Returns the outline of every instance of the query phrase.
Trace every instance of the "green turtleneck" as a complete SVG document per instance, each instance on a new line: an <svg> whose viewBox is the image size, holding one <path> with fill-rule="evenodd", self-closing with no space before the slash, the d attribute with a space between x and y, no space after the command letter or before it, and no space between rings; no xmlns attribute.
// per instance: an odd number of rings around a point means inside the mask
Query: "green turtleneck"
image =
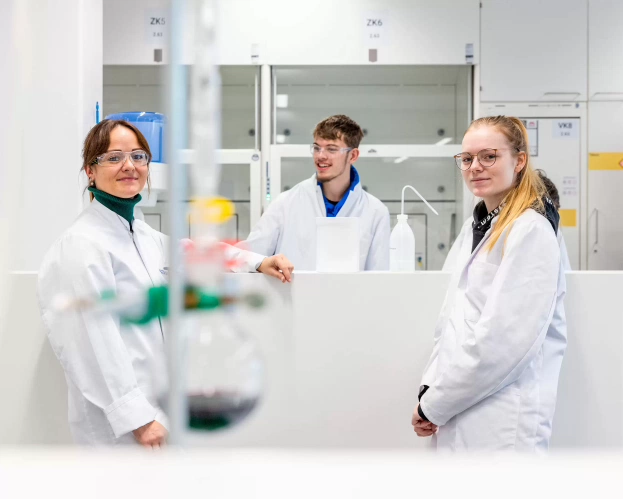
<svg viewBox="0 0 623 499"><path fill-rule="evenodd" d="M110 194L93 187L89 187L88 189L94 196L96 200L106 207L126 220L131 225L134 218L134 206L142 199L140 193L131 198L121 198Z"/></svg>

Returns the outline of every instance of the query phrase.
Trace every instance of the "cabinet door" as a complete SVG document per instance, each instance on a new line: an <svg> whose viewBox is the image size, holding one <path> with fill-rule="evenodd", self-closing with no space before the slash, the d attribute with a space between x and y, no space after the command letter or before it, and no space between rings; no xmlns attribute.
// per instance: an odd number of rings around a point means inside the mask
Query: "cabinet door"
<svg viewBox="0 0 623 499"><path fill-rule="evenodd" d="M497 101L515 102L522 101L581 101L587 99L587 0L483 0L481 12L481 100L490 102Z"/></svg>
<svg viewBox="0 0 623 499"><path fill-rule="evenodd" d="M623 270L623 197L623 133L623 102L591 102L589 106L589 165L588 188L589 222L588 241L588 269L593 270Z"/></svg>
<svg viewBox="0 0 623 499"><path fill-rule="evenodd" d="M589 7L589 98L597 100L623 100L623 49L623 32L620 27L623 19L623 3L619 0L589 0Z"/></svg>
<svg viewBox="0 0 623 499"><path fill-rule="evenodd" d="M530 139L531 154L534 167L543 170L557 188L560 200L560 225L565 242L572 270L580 270L580 230L579 226L580 214L580 165L581 159L580 134L581 120L576 118L523 118L526 123Z"/></svg>

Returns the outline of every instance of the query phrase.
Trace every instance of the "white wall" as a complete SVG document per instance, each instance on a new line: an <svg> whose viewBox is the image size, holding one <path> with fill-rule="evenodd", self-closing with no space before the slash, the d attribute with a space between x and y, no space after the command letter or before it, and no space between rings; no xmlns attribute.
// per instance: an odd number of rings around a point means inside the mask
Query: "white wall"
<svg viewBox="0 0 623 499"><path fill-rule="evenodd" d="M13 253L10 265L12 269L27 271L37 270L44 254L53 242L71 223L81 210L80 186L78 172L81 166L80 152L85 135L95 121L95 105L102 97L102 0L69 0L64 2L21 0L12 2L10 53L14 56L14 71L3 75L12 77L13 90L10 95L15 105L11 120L10 147L19 151L10 167L21 175L7 187L20 198L10 209L15 231L11 236Z"/></svg>
<svg viewBox="0 0 623 499"><path fill-rule="evenodd" d="M3 76L0 80L0 108L9 116L13 116L14 120L0 119L0 150L5 152L0 159L0 279L5 282L11 252L14 226L13 212L12 208L17 201L17 193L14 187L21 176L21 171L17 168L11 168L10 165L21 165L21 149L10 146L14 145L16 122L20 120L19 107L19 95L16 90L16 74L17 58L14 40L14 25L15 7L14 2L7 3L0 16L0 48L0 72ZM10 286L0 285L0 343L4 332L3 324L5 309L5 300L10 294Z"/></svg>
<svg viewBox="0 0 623 499"><path fill-rule="evenodd" d="M37 273L13 275L2 282L12 291L7 303L7 314L4 334L0 336L0 390L6 419L0 423L0 444L65 444L71 441L67 420L67 391L63 371L51 348L42 325L36 295Z"/></svg>

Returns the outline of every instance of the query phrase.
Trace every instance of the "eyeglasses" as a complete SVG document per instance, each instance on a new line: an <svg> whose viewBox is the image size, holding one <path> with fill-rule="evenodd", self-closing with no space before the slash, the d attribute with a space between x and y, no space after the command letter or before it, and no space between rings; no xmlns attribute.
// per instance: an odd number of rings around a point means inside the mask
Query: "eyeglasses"
<svg viewBox="0 0 623 499"><path fill-rule="evenodd" d="M350 147L341 148L334 146L321 147L315 144L310 145L310 150L313 156L314 155L320 154L324 151L327 155L331 156L335 156L337 155L346 153L354 149Z"/></svg>
<svg viewBox="0 0 623 499"><path fill-rule="evenodd" d="M494 165L497 157L497 151L505 149L494 149L488 148L480 151L474 156L467 152L463 152L454 156L458 168L464 171L469 170L473 163L474 157L477 157L480 165L484 167L490 167ZM516 150L520 153L519 149Z"/></svg>
<svg viewBox="0 0 623 499"><path fill-rule="evenodd" d="M141 149L129 152L115 151L108 152L97 157L94 163L103 166L123 166L129 157L131 162L135 167L140 166L144 166L148 164L150 160L149 154Z"/></svg>

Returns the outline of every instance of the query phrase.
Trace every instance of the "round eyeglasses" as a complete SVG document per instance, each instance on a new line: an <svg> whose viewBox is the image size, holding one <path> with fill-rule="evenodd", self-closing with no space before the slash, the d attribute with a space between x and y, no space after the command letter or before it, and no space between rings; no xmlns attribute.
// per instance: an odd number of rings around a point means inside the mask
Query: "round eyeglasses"
<svg viewBox="0 0 623 499"><path fill-rule="evenodd" d="M113 151L105 153L97 157L94 163L103 166L123 166L129 157L131 162L135 167L145 166L150 162L150 156L146 151L140 150L136 150L131 152Z"/></svg>
<svg viewBox="0 0 623 499"><path fill-rule="evenodd" d="M504 150L508 148L500 149L487 148L480 151L474 156L467 152L463 152L454 156L458 168L464 171L469 170L472 165L475 157L477 158L479 163L482 167L490 167L494 165L497 157L497 151ZM520 149L516 148L516 152L521 152Z"/></svg>
<svg viewBox="0 0 623 499"><path fill-rule="evenodd" d="M494 165L497 157L497 149L492 149L488 148L480 151L474 156L467 152L463 152L454 156L458 168L464 171L469 170L473 163L475 157L477 157L480 165L484 167L490 167Z"/></svg>

